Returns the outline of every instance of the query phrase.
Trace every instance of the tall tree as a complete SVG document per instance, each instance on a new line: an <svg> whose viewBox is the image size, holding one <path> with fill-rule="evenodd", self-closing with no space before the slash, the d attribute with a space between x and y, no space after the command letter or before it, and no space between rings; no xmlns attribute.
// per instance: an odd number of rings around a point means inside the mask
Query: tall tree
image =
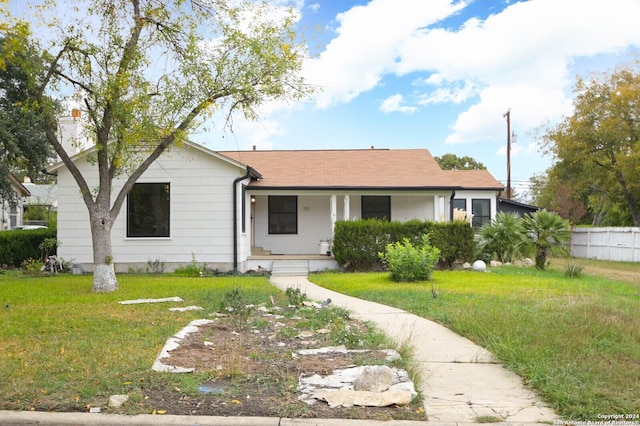
<svg viewBox="0 0 640 426"><path fill-rule="evenodd" d="M32 74L40 73L47 57L29 37L29 26L22 21L12 25L4 27L0 39L0 161L12 173L19 176L29 176L34 182L41 176L41 172L53 155L53 151L46 137L43 117L31 107L29 94ZM11 188L4 169L0 174L0 198L15 203L15 192Z"/></svg>
<svg viewBox="0 0 640 426"><path fill-rule="evenodd" d="M559 182L571 182L574 189L587 195L590 210L595 213L601 210L605 202L620 200L624 209L629 212L635 226L640 226L640 75L638 71L639 62L631 66L622 66L609 73L593 77L587 80L580 78L575 85L574 114L556 125L547 127L541 140L547 152L552 154L556 162L555 167L561 168L559 175L566 177Z"/></svg>
<svg viewBox="0 0 640 426"><path fill-rule="evenodd" d="M269 100L299 100L313 91L299 76L304 53L293 29L296 17L292 10L275 10L268 4L244 0L86 0L82 8L68 6L70 14L61 23L53 17L51 23L59 30L53 45L49 50L54 57L39 78L37 90L33 92L40 113L44 115L47 138L76 181L89 214L93 242L94 291L112 291L118 288L112 261L111 228L135 182L164 151L186 139L187 134L215 112L221 112L229 117L236 110L253 120L258 117L258 106ZM44 95L63 86L72 86L88 120L87 133L95 144L94 160L99 183L97 188L90 188L85 177L65 151L56 134L56 119ZM124 183L119 193L112 192L115 177L123 178Z"/></svg>
<svg viewBox="0 0 640 426"><path fill-rule="evenodd" d="M483 170L487 168L480 162L469 156L464 156L460 157L452 153L449 153L434 157L435 159L443 170Z"/></svg>

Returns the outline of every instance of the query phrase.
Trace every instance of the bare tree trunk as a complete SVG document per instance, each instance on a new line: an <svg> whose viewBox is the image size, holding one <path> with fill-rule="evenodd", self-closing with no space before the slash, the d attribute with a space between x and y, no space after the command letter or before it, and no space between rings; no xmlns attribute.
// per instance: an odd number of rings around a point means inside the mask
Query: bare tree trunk
<svg viewBox="0 0 640 426"><path fill-rule="evenodd" d="M90 214L93 250L94 257L93 262L94 268L93 291L98 292L111 292L118 289L118 283L116 278L113 260L111 240L111 235L112 221L108 211L105 215Z"/></svg>

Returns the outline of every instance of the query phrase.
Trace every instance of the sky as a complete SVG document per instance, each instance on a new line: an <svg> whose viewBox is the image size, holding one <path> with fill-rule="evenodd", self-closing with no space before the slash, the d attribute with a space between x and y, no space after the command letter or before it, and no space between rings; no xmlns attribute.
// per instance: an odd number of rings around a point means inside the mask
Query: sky
<svg viewBox="0 0 640 426"><path fill-rule="evenodd" d="M536 128L557 123L572 112L572 88L577 76L589 77L640 58L640 30L636 19L640 16L640 0L540 0L518 1L490 0L297 0L294 6L299 10L298 33L308 41L310 56L305 64L302 76L322 90L302 103L267 106L260 121L253 123L235 120L233 131L192 134L193 140L216 150L256 149L312 149L427 148L435 157L448 153L472 157L486 166L495 178L507 184L507 121L504 115L509 110L511 131L517 136L511 146L511 182L517 193L526 194L530 177L543 172L551 165L552 159L541 154L536 142Z"/></svg>
<svg viewBox="0 0 640 426"><path fill-rule="evenodd" d="M543 126L556 124L572 113L572 88L577 76L588 77L640 59L640 0L268 0L274 7L291 6L297 10L297 33L308 49L301 76L319 90L311 97L299 103L274 103L263 106L260 121L248 122L239 117L233 119L233 130L222 130L216 123L190 135L191 139L214 150L275 149L362 149L379 148L404 149L425 148L437 157L447 153L472 157L486 166L495 178L507 184L507 121L504 114L509 111L511 130L516 136L511 145L511 182L518 194L525 195L530 177L545 171L553 159L541 155L535 132ZM19 11L23 0L8 0Z"/></svg>

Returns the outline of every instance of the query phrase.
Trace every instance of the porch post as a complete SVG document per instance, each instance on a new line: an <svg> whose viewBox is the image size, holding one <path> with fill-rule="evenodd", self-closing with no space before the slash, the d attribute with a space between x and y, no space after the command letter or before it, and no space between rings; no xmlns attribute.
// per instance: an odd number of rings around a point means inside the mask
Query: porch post
<svg viewBox="0 0 640 426"><path fill-rule="evenodd" d="M344 198L344 213L343 217L345 221L348 221L350 218L350 197L349 195L345 195Z"/></svg>
<svg viewBox="0 0 640 426"><path fill-rule="evenodd" d="M331 227L331 237L333 240L334 234L335 224L337 217L337 198L335 194L330 196L330 205Z"/></svg>

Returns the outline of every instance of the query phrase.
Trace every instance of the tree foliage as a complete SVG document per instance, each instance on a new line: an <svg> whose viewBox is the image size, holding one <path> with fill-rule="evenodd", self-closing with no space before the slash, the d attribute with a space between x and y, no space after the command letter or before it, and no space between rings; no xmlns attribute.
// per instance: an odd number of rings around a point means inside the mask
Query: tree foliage
<svg viewBox="0 0 640 426"><path fill-rule="evenodd" d="M443 170L483 170L487 168L480 162L469 156L464 156L460 157L452 153L448 153L441 156L434 157L437 162Z"/></svg>
<svg viewBox="0 0 640 426"><path fill-rule="evenodd" d="M52 157L53 151L47 140L42 116L34 109L30 99L29 92L33 83L30 75L40 73L47 57L30 38L29 25L19 22L6 28L0 36L0 162L12 173L20 177L29 176L33 182L40 180L42 170ZM0 171L0 198L14 203L16 192L12 189L5 170Z"/></svg>
<svg viewBox="0 0 640 426"><path fill-rule="evenodd" d="M571 199L584 203L588 208L595 223L602 223L609 214L624 223L625 212L631 223L640 227L640 74L638 69L640 62L630 66L622 66L609 73L595 76L589 79L579 78L575 86L574 114L558 124L546 128L541 139L545 151L554 157L554 165L549 173L548 187L540 190L538 194L553 192L561 185L566 192L557 193L553 199L556 203L567 197L566 191L571 191Z"/></svg>
<svg viewBox="0 0 640 426"><path fill-rule="evenodd" d="M268 4L244 0L88 0L79 6L68 6L69 14L62 19L50 15L47 23L53 32L53 44L47 48L51 55L47 66L31 75L34 81L31 92L37 112L44 117L47 138L76 181L90 217L93 245L94 269L94 291L112 291L118 287L112 263L111 228L130 190L136 181L164 151L186 139L189 133L215 114L221 114L229 120L235 110L252 119L257 119L259 106L270 100L298 100L312 91L299 76L304 53L292 29L296 18L292 10L275 9ZM92 156L98 181L97 188L89 188L87 178L71 160L56 133L56 115L47 99L47 94L64 89L73 89L75 100L88 118L86 133L95 146ZM118 177L123 183L118 192L114 191L113 182Z"/></svg>

